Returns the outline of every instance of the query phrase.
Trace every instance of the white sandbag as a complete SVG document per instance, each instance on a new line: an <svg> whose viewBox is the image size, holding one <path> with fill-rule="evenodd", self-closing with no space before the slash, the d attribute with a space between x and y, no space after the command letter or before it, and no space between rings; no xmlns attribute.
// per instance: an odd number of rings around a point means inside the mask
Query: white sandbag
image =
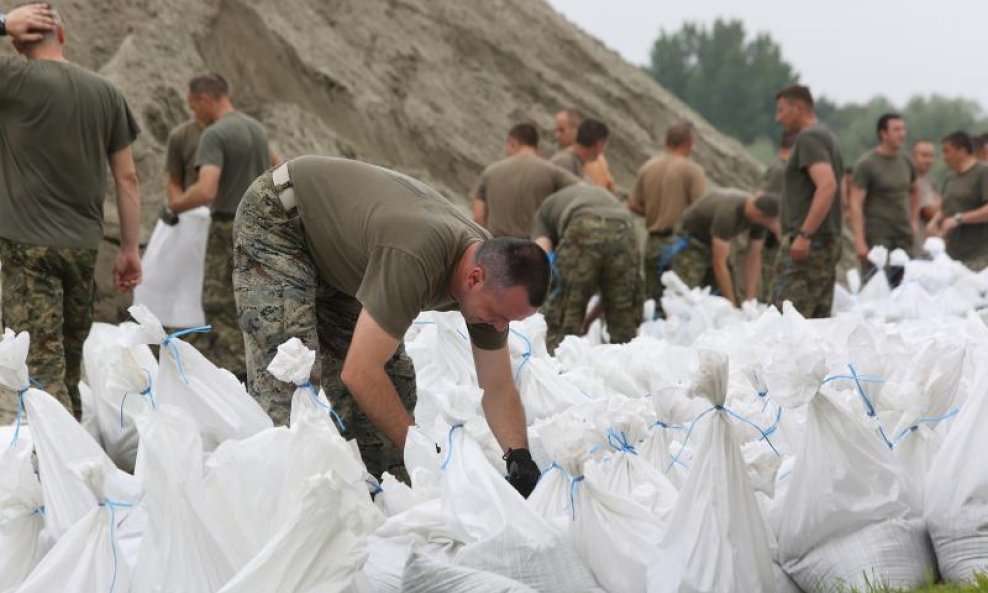
<svg viewBox="0 0 988 593"><path fill-rule="evenodd" d="M42 492L31 461L32 448L28 442L21 441L5 447L0 453L0 552L0 592L14 591L33 569L41 557L38 548L38 538L44 526Z"/></svg>
<svg viewBox="0 0 988 593"><path fill-rule="evenodd" d="M402 593L534 593L537 591L521 583L493 573L445 564L417 551L413 551L409 557L402 576L401 589Z"/></svg>
<svg viewBox="0 0 988 593"><path fill-rule="evenodd" d="M708 416L697 419L692 428L701 432L689 473L667 526L666 534L659 548L658 560L648 567L647 593L690 593L696 591L711 593L759 592L775 593L775 579L768 535L754 492L748 479L745 463L737 444L740 439L732 423L738 421L723 407L726 399L728 368L727 357L710 351L700 351L700 376L693 386L715 406Z"/></svg>
<svg viewBox="0 0 988 593"><path fill-rule="evenodd" d="M160 322L145 306L132 306L128 310L140 326L127 331L130 344L162 344L155 392L158 405L169 404L182 408L193 418L199 427L204 449L210 452L227 439L245 438L274 425L270 418L232 373L214 365L196 349L177 337L166 335Z"/></svg>
<svg viewBox="0 0 988 593"><path fill-rule="evenodd" d="M134 574L133 593L155 593L161 591L197 593L211 593L228 581L248 557L238 530L212 511L211 499L205 497L202 485L202 446L196 425L182 409L165 404L138 421L141 438L138 465L145 484L148 521Z"/></svg>
<svg viewBox="0 0 988 593"><path fill-rule="evenodd" d="M586 566L571 545L557 534L551 525L539 516L489 462L480 447L471 435L469 425L450 429L442 472L442 510L450 529L465 546L457 552L455 564L492 572L523 583L541 592L564 592L581 593L598 591L598 587Z"/></svg>
<svg viewBox="0 0 988 593"><path fill-rule="evenodd" d="M972 385L973 389L931 465L926 483L925 500L925 518L933 543L942 578L947 582L960 583L972 581L976 574L988 571L988 493L988 467L980 456L988 445L988 434L982 426L988 412L988 367L981 366ZM981 348L971 353L983 362L988 351Z"/></svg>
<svg viewBox="0 0 988 593"><path fill-rule="evenodd" d="M183 328L198 326L206 323L202 303L202 290L205 256L210 220L208 207L199 207L179 215L179 224L168 225L161 221L157 221L142 259L143 276L141 284L134 289L134 303L145 306L168 327Z"/></svg>
<svg viewBox="0 0 988 593"><path fill-rule="evenodd" d="M367 537L384 519L371 502L366 492L355 491L347 478L330 472L323 475L307 478L304 483L305 492L300 501L293 506L287 520L264 548L217 593L315 593L347 593L360 591L364 578L361 572L367 557Z"/></svg>
<svg viewBox="0 0 988 593"><path fill-rule="evenodd" d="M587 397L576 387L560 376L560 365L550 358L530 358L523 362L516 374L518 388L525 411L526 422L530 426L540 419L547 418L586 401Z"/></svg>
<svg viewBox="0 0 988 593"><path fill-rule="evenodd" d="M278 347L276 354L267 368L268 372L281 381L292 383L297 387L292 398L290 417L290 426L299 422L302 415L317 414L328 414L332 416L341 431L346 429L342 419L332 408L323 389L316 390L309 380L316 356L315 351L308 348L297 338L292 337Z"/></svg>
<svg viewBox="0 0 988 593"><path fill-rule="evenodd" d="M834 402L827 390L810 400L803 443L799 449L781 512L784 519L779 531L779 559L786 572L806 591L840 586L866 588L869 582L895 588L919 586L935 568L926 530L921 519L912 512L897 460L892 452L861 419Z"/></svg>
<svg viewBox="0 0 988 593"><path fill-rule="evenodd" d="M37 565L16 591L20 593L82 593L130 591L132 568L127 555L121 548L120 534L138 514L133 497L139 493L128 484L117 480L97 463L91 462L76 468L81 479L89 490L89 498L95 501L90 510L65 533Z"/></svg>

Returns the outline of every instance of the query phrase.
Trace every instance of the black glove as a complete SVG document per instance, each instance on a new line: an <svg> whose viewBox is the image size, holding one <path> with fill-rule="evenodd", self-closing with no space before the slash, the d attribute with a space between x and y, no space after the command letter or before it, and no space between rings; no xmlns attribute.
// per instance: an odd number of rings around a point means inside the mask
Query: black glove
<svg viewBox="0 0 988 593"><path fill-rule="evenodd" d="M511 449L502 457L506 462L508 475L506 480L526 499L534 489L540 477L541 473L538 467L533 460L528 449L521 448L517 449Z"/></svg>
<svg viewBox="0 0 988 593"><path fill-rule="evenodd" d="M162 208L160 215L160 220L166 224L170 226L175 226L179 221L179 216L171 211L171 210L167 205Z"/></svg>

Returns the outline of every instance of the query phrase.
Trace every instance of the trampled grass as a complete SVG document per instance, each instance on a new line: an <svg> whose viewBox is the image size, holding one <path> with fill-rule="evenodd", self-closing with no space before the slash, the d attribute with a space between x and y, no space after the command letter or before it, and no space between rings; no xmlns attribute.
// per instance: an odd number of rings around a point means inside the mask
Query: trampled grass
<svg viewBox="0 0 988 593"><path fill-rule="evenodd" d="M918 588L908 589L895 589L880 585L873 585L864 590L839 588L834 593L988 593L988 575L977 575L974 583L965 585L943 584L938 584L932 583Z"/></svg>

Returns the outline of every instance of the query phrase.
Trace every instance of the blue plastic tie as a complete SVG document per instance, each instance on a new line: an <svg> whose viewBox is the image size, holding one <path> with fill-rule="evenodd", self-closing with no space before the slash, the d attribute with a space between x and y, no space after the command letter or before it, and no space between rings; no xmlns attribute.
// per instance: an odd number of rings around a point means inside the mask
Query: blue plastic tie
<svg viewBox="0 0 988 593"><path fill-rule="evenodd" d="M445 471L452 457L453 450L452 447L453 432L457 429L464 427L462 423L459 423L452 426L449 431L448 436L448 444L446 458L441 465L440 470Z"/></svg>
<svg viewBox="0 0 988 593"><path fill-rule="evenodd" d="M114 593L117 578L118 564L118 557L115 532L116 527L115 512L116 508L131 508L133 504L115 501L107 498L98 504L109 510L110 520L109 533L113 558L113 573L109 593Z"/></svg>
<svg viewBox="0 0 988 593"><path fill-rule="evenodd" d="M895 442L896 444L909 434L915 431L923 424L935 424L953 417L959 413L959 409L954 409L946 414L938 417L923 417L918 419L910 426L902 430L895 438Z"/></svg>
<svg viewBox="0 0 988 593"><path fill-rule="evenodd" d="M190 383L185 373L182 359L177 346L173 340L192 333L204 333L212 330L212 325L206 325L180 330L168 335L163 340L161 344L169 348L176 361L181 376L186 384Z"/></svg>
<svg viewBox="0 0 988 593"><path fill-rule="evenodd" d="M619 432L609 428L606 433L609 446L616 451L630 453L636 455L638 454L636 450L629 442L627 436L623 431Z"/></svg>
<svg viewBox="0 0 988 593"><path fill-rule="evenodd" d="M523 334L509 327L509 332L521 338L525 342L527 350L522 355L522 361L515 373L514 379L517 384L517 382L524 367L528 364L533 352L533 347L530 339Z"/></svg>
<svg viewBox="0 0 988 593"><path fill-rule="evenodd" d="M893 442L888 438L874 405L864 392L862 383L884 383L884 378L871 376L859 375L850 363L848 366L851 375L835 375L824 378L823 383L838 379L845 379L853 381L855 385L856 391L862 400L865 406L867 416L875 419L878 426L878 431L886 446L890 449L894 448Z"/></svg>
<svg viewBox="0 0 988 593"><path fill-rule="evenodd" d="M34 510L32 514L36 514L42 516L40 517L44 517L46 513L46 508L43 504Z"/></svg>
<svg viewBox="0 0 988 593"><path fill-rule="evenodd" d="M570 481L569 496L570 501L569 504L571 512L572 520L575 521L575 493L576 485L584 480L586 476L582 475L570 477Z"/></svg>
<svg viewBox="0 0 988 593"><path fill-rule="evenodd" d="M147 377L147 387L138 393L140 395L145 397L149 402L153 410L156 409L156 402L153 395L152 388L152 374L146 369L142 369L145 373ZM129 392L125 392L121 400L120 409L120 427L124 429L124 405Z"/></svg>
<svg viewBox="0 0 988 593"><path fill-rule="evenodd" d="M778 405L775 419L772 425L766 429L765 429L763 438L765 438L772 435L778 430L781 420L783 409L780 405L779 407Z"/></svg>
<svg viewBox="0 0 988 593"><path fill-rule="evenodd" d="M656 420L651 426L652 429L659 427L669 430L687 430L684 426L680 424L673 424L667 423L661 420Z"/></svg>
<svg viewBox="0 0 988 593"><path fill-rule="evenodd" d="M383 488L380 482L368 480L365 480L365 483L373 488L373 490L370 490L370 496L375 496L383 492Z"/></svg>
<svg viewBox="0 0 988 593"><path fill-rule="evenodd" d="M540 476L540 480L548 473L554 469L557 469L564 473L564 475L568 475L565 469L561 466L555 461L552 461L549 466L545 469L541 471Z"/></svg>
<svg viewBox="0 0 988 593"><path fill-rule="evenodd" d="M346 431L346 424L338 413L331 407L322 402L318 397L318 392L309 380L305 382L297 385L298 388L302 388L308 390L313 401L320 407L326 409L336 422L341 432Z"/></svg>
<svg viewBox="0 0 988 593"><path fill-rule="evenodd" d="M684 451L693 432L698 422L705 416L715 411L722 411L734 418L753 428L759 432L775 454L781 458L781 455L772 442L769 433L750 420L723 405L717 405L713 406L697 416L690 424L689 428L680 449L670 462L665 471L668 472L674 464L679 463L681 464L680 457Z"/></svg>
<svg viewBox="0 0 988 593"><path fill-rule="evenodd" d="M24 397L27 391L31 387L27 387L18 391L18 406L15 421L15 427L10 444L12 446L16 443L19 437L19 433L24 415Z"/></svg>

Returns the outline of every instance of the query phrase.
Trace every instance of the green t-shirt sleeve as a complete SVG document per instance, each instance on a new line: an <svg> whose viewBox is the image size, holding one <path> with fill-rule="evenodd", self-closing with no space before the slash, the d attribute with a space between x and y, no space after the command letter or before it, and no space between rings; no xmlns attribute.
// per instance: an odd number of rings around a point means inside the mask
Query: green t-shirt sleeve
<svg viewBox="0 0 988 593"><path fill-rule="evenodd" d="M505 346L507 342L508 330L500 331L488 324L467 324L468 333L472 344L482 350L497 350Z"/></svg>
<svg viewBox="0 0 988 593"><path fill-rule="evenodd" d="M872 180L872 171L868 160L860 160L854 168L852 179L854 185L867 191L869 190Z"/></svg>
<svg viewBox="0 0 988 593"><path fill-rule="evenodd" d="M732 233L735 227L732 212L725 208L718 208L711 222L710 233L710 237L729 241L733 238Z"/></svg>
<svg viewBox="0 0 988 593"><path fill-rule="evenodd" d="M555 245L556 241L554 237L553 227L549 219L549 205L551 200L546 200L538 210L533 220L531 235L532 240L542 236L548 237Z"/></svg>
<svg viewBox="0 0 988 593"><path fill-rule="evenodd" d="M799 169L808 169L811 165L822 162L829 163L831 159L827 149L822 139L810 134L803 134L798 138L795 153L796 164Z"/></svg>
<svg viewBox="0 0 988 593"><path fill-rule="evenodd" d="M568 170L557 167L555 183L555 190L558 191L562 189L576 184L580 182L580 178L579 178Z"/></svg>
<svg viewBox="0 0 988 593"><path fill-rule="evenodd" d="M432 286L434 271L428 270L421 259L404 251L385 247L378 247L372 252L360 287L355 297L368 312L377 324L395 339L401 340L409 327L426 305Z"/></svg>
<svg viewBox="0 0 988 593"><path fill-rule="evenodd" d="M216 166L222 170L224 163L224 156L221 139L215 129L209 127L202 135L197 150L195 160L195 165L196 171L207 165Z"/></svg>
<svg viewBox="0 0 988 593"><path fill-rule="evenodd" d="M111 155L133 144L141 130L125 99L122 94L117 93L115 110L112 116L112 122L109 142L107 148L107 154Z"/></svg>

